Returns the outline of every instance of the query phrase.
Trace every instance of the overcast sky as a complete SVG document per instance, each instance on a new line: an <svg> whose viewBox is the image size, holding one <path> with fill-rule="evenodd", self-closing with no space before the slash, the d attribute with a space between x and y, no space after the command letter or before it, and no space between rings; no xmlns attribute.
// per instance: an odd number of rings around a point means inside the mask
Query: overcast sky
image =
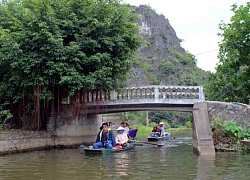
<svg viewBox="0 0 250 180"><path fill-rule="evenodd" d="M222 21L229 23L233 13L231 10L231 6L235 3L238 5L244 5L244 7L249 0L124 0L126 3L137 6L142 5L150 5L152 9L156 10L157 14L163 14L165 18L169 20L170 24L176 32L178 38L184 40L181 44L182 47L195 56L198 62L197 66L204 70L209 71L213 71L218 61L217 57L219 48L218 43L221 39L216 35L220 32L218 24Z"/></svg>

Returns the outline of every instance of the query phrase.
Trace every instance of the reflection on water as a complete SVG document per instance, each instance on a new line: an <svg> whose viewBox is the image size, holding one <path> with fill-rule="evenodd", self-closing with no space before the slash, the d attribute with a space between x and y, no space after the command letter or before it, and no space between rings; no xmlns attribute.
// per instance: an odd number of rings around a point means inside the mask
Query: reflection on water
<svg viewBox="0 0 250 180"><path fill-rule="evenodd" d="M197 156L193 151L191 133L175 133L176 139L171 139L163 144L165 145L160 147L151 145L139 146L135 147L135 149L119 153L106 155L98 154L89 155L78 149L60 149L13 154L0 156L0 180L63 180L102 179L121 179L125 180L154 179L166 179L215 180L228 179L233 180L237 179L244 180L249 179L250 175L250 155L233 152L227 153L228 152L218 153L214 156ZM146 136L142 136L140 140L144 141Z"/></svg>

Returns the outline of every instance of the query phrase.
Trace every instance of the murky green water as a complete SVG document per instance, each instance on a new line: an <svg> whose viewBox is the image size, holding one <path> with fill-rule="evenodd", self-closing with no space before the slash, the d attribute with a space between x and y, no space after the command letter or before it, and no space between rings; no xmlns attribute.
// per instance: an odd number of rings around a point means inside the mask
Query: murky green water
<svg viewBox="0 0 250 180"><path fill-rule="evenodd" d="M0 180L70 180L119 179L130 180L149 179L190 180L225 180L246 180L250 179L250 154L244 154L232 152L230 153L217 153L216 156L196 156L193 152L191 133L185 133L179 134L175 133L176 139L172 139L166 142L164 146L160 147L148 145L149 146L138 146L132 150L120 153L107 155L88 155L79 149L61 149L12 154L8 155L0 156ZM145 140L141 136L140 140Z"/></svg>

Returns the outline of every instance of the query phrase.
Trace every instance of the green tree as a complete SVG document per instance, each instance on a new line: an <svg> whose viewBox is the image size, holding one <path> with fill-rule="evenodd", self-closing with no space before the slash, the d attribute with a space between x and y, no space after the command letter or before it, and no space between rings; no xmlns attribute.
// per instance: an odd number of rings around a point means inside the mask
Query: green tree
<svg viewBox="0 0 250 180"><path fill-rule="evenodd" d="M174 65L171 61L165 61L167 62L162 62L160 65L162 72L167 75L172 74L176 71L176 67Z"/></svg>
<svg viewBox="0 0 250 180"><path fill-rule="evenodd" d="M222 32L219 34L223 39L219 46L220 48L218 56L220 60L218 65L216 68L216 73L209 73L208 80L209 84L205 87L206 95L207 99L211 100L230 101L235 101L244 103L248 104L250 96L249 91L250 93L250 35L250 4L249 2L244 6L237 6L236 4L232 5L232 10L234 14L231 18L231 22L227 24L223 23L219 26Z"/></svg>
<svg viewBox="0 0 250 180"><path fill-rule="evenodd" d="M136 22L136 16L131 7L120 5L120 0L24 0L20 1L12 1L4 5L0 5L0 66L3 70L0 74L0 102L2 109L6 110L10 109L13 114L20 119L25 119L32 125L31 129L41 129L42 125L46 123L46 118L41 119L49 114L53 105L52 101L57 97L61 98L67 96L74 96L77 90L97 88L111 90L121 87L128 76L132 60L138 47L140 46L141 38L136 34L139 26ZM16 112L14 106L20 108Z"/></svg>

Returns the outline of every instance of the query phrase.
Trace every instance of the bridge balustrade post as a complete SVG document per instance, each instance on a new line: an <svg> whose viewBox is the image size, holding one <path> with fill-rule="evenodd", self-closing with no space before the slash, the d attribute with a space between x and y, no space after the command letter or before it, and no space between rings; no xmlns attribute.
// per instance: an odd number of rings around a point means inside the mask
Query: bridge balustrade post
<svg viewBox="0 0 250 180"><path fill-rule="evenodd" d="M121 100L125 99L124 98L124 94L125 93L121 92Z"/></svg>
<svg viewBox="0 0 250 180"><path fill-rule="evenodd" d="M111 100L115 100L116 94L116 92L115 91L111 91L110 95L111 97L110 98Z"/></svg>
<svg viewBox="0 0 250 180"><path fill-rule="evenodd" d="M200 86L199 89L199 100L200 100L204 101L205 99L203 95L203 87Z"/></svg>
<svg viewBox="0 0 250 180"><path fill-rule="evenodd" d="M154 87L154 91L155 99L158 99L159 97L159 88L158 87Z"/></svg>
<svg viewBox="0 0 250 180"><path fill-rule="evenodd" d="M162 98L165 99L166 99L166 95L167 91L164 87L164 89L162 89ZM164 90L166 91L163 91Z"/></svg>

